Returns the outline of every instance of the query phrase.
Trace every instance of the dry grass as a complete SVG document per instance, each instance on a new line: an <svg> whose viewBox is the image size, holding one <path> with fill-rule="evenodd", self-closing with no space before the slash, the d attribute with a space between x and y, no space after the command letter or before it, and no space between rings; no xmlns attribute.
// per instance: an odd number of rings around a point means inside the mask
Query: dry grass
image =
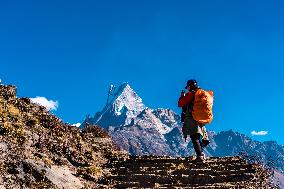
<svg viewBox="0 0 284 189"><path fill-rule="evenodd" d="M92 180L96 180L102 176L103 174L103 170L100 166L92 165L94 166L85 167L81 167L77 169L77 175L78 175L86 179Z"/></svg>

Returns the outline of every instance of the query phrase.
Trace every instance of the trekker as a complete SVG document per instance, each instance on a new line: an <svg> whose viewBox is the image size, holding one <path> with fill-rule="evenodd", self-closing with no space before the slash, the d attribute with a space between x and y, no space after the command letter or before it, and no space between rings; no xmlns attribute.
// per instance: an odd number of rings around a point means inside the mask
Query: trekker
<svg viewBox="0 0 284 189"><path fill-rule="evenodd" d="M178 107L182 107L182 111L181 120L183 123L182 131L186 141L187 136L190 135L197 157L196 160L204 162L205 158L205 154L203 152L203 148L209 144L209 141L205 126L205 124L210 123L213 117L212 111L213 99L213 92L209 91L205 91L200 88L197 83L195 79L188 80L185 88L189 92L182 91L178 103ZM201 107L205 106L200 104L203 99L210 99L210 102L204 102L211 106L203 111ZM201 101L201 99L201 94L203 98ZM198 91L198 95L196 96L197 91ZM199 97L200 99L195 99Z"/></svg>

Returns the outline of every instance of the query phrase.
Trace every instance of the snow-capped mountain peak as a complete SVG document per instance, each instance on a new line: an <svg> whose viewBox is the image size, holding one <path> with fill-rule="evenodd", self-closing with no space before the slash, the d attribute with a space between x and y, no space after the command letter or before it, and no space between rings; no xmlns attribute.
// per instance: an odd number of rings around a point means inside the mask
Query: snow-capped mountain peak
<svg viewBox="0 0 284 189"><path fill-rule="evenodd" d="M123 111L124 107L125 108L130 111L140 112L145 109L145 105L143 104L142 100L137 94L130 86L128 83L123 83L123 84L117 87L113 85L111 85L109 89L107 102L106 106L109 106L115 109L114 110L115 115L121 115Z"/></svg>
<svg viewBox="0 0 284 189"><path fill-rule="evenodd" d="M122 85L118 86L118 87L114 85L110 85L106 104L102 111L97 113L94 117L87 120L89 122L93 124L97 124L107 129L110 125L111 126L117 127L122 125L126 125L130 124L133 118L134 118L143 111L146 107L143 103L141 98L138 95L131 87L128 83L123 83Z"/></svg>

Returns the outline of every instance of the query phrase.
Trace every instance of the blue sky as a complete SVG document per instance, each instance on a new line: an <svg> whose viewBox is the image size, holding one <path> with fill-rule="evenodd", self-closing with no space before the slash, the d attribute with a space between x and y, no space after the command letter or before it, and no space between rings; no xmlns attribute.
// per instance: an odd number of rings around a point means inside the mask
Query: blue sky
<svg viewBox="0 0 284 189"><path fill-rule="evenodd" d="M232 129L250 136L252 131L269 131L266 136L252 136L257 140L274 140L284 145L284 138L280 136L284 126L282 122L284 101L283 97L284 45L283 2L279 1L178 1L115 1L102 0L84 1L46 1L15 1L0 1L0 77L5 84L13 84L18 86L18 96L34 97L39 96L58 101L58 110L53 112L67 122L74 123L81 122L86 114L94 114L104 106L108 88L111 83L119 85L126 80L142 98L146 106L153 108L170 108L179 113L177 106L177 99L187 80L196 77L201 87L213 90L215 94L214 121L207 129L218 131Z"/></svg>

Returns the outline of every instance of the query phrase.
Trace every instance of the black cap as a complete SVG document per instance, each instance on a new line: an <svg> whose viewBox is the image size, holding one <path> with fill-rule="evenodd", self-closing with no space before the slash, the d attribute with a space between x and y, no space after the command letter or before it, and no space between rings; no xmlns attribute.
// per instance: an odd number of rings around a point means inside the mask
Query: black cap
<svg viewBox="0 0 284 189"><path fill-rule="evenodd" d="M191 79L187 81L187 84L185 88L186 90L188 86L192 86L197 87L197 81L195 79Z"/></svg>

